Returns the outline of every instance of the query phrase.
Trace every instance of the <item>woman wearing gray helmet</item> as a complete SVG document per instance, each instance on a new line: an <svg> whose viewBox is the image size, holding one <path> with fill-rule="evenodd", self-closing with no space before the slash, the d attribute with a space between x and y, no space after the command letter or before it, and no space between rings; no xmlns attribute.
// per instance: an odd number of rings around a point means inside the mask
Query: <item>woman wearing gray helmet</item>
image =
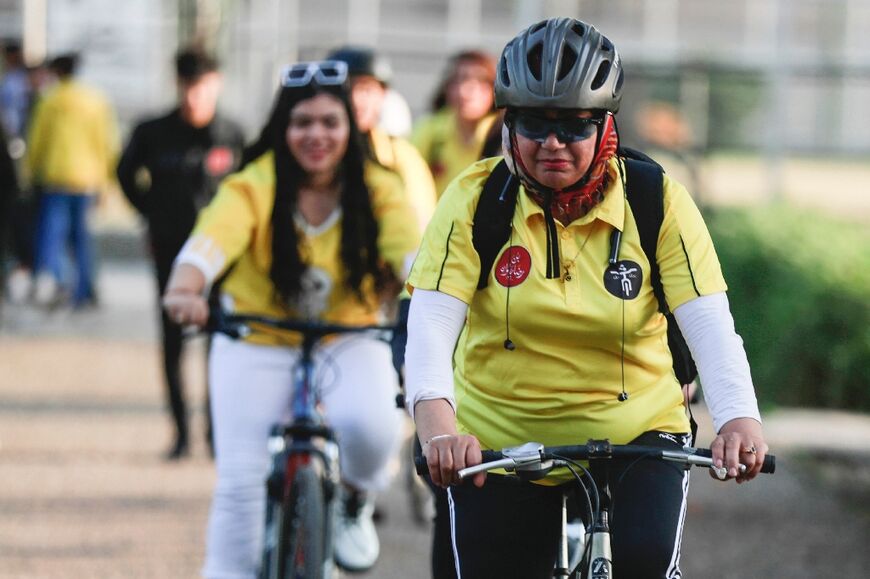
<svg viewBox="0 0 870 579"><path fill-rule="evenodd" d="M637 226L646 216L635 215L627 194L633 187L613 120L621 101L624 74L615 46L592 25L560 17L536 23L513 39L502 52L495 84L496 105L506 109L502 158L486 159L470 167L448 187L426 234L408 282L412 296L406 357L408 409L414 417L433 483L448 488L455 568L459 577L551 577L557 551L563 476L551 474L536 483L514 482L497 475L476 475L473 485L458 485L457 470L481 462L481 449L502 449L534 440L550 447L607 438L614 443L680 447L692 439L667 337L667 326L651 279L655 276L698 365L717 435L711 445L715 462L739 482L751 481L758 473L767 450L745 353L734 329L719 264L704 222L684 187L662 174L663 216L652 260L647 258ZM681 468L650 460L637 467L610 471L616 508L612 518L614 575L621 577L678 577L680 543L689 477ZM482 238L492 234L483 200L492 180L500 178L505 193L513 179L519 182L507 234L490 262L478 249Z"/></svg>

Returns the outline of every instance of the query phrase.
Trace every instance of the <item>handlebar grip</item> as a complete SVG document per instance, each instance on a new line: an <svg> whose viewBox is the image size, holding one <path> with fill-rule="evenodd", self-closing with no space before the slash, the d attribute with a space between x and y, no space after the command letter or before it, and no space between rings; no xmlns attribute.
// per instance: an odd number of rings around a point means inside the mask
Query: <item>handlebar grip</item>
<svg viewBox="0 0 870 579"><path fill-rule="evenodd" d="M415 470L418 475L423 476L428 475L429 472L427 460L424 456L414 456L414 462Z"/></svg>
<svg viewBox="0 0 870 579"><path fill-rule="evenodd" d="M775 455L767 454L762 465L761 473L768 474L772 474L775 472L776 464L776 459ZM712 452L708 449L697 449L697 455L707 457L712 457Z"/></svg>
<svg viewBox="0 0 870 579"><path fill-rule="evenodd" d="M424 476L429 474L428 464L424 456L414 456L414 462L415 470L418 475ZM503 458L502 451L484 450L482 453L482 463L495 461Z"/></svg>
<svg viewBox="0 0 870 579"><path fill-rule="evenodd" d="M490 462L502 459L504 457L501 451L489 450L482 450L482 463L486 462Z"/></svg>

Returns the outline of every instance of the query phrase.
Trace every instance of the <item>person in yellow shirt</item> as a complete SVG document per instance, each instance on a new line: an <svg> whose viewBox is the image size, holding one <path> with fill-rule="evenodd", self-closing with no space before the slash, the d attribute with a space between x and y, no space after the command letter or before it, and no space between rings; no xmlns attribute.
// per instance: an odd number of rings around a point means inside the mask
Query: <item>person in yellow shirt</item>
<svg viewBox="0 0 870 579"><path fill-rule="evenodd" d="M471 166L448 187L425 236L408 281L411 299L406 357L407 406L414 418L433 484L448 488L455 573L464 578L504 577L551 578L557 554L564 479L555 473L536 484L479 474L472 485L458 486L457 470L481 462L481 449L500 449L534 441L549 445L583 444L588 439L610 439L613 443L679 447L690 442L689 425L666 336L667 326L651 284L651 265L642 248L636 218L628 202L625 163L619 155L615 119L623 88L623 66L614 45L593 26L569 17L542 21L521 32L503 50L495 83L496 105L506 109L503 136L504 159L486 159ZM757 476L767 450L746 356L733 325L719 263L700 214L683 186L663 175L664 214L655 258L666 297L697 364L718 435L711 445L714 462L740 483ZM689 475L679 467L652 461L640 468L610 471L616 508L611 519L614 575L628 577L679 577L679 552ZM486 216L475 214L483 186L500 165L519 184L509 235L490 267L482 266L473 238ZM748 469L739 475L738 462Z"/></svg>
<svg viewBox="0 0 870 579"><path fill-rule="evenodd" d="M215 198L204 210L177 259L163 301L168 314L178 324L204 324L208 318L207 288L233 265L221 287L221 302L233 312L320 320L350 325L377 323L386 292L396 291L419 241L417 223L398 176L366 161L353 117L344 62L297 63L286 70L268 126L262 133L272 136L270 149L222 183ZM218 479L209 524L204 577L256 577L266 490L263 481L268 468L267 441L271 425L281 421L290 399L291 371L299 356L298 335L273 334L236 341L217 335L212 342L209 374ZM388 465L400 441L401 416L395 409L394 396L398 386L389 345L370 337L360 335L328 341L315 355L316 376L326 370L338 378L323 393L324 411L342 446L341 471L344 482L335 539L335 562L356 572L372 566L378 555L378 541L372 520L373 494L388 483Z"/></svg>
<svg viewBox="0 0 870 579"><path fill-rule="evenodd" d="M495 61L488 53L472 50L462 52L454 56L450 61L445 79L433 103L434 114L419 121L412 132L411 140L428 164L435 179L437 193L440 198L449 183L461 172L479 158L487 134L494 119L492 86L495 78Z"/></svg>
<svg viewBox="0 0 870 579"><path fill-rule="evenodd" d="M76 278L71 294L71 302L74 308L95 302L93 281L91 240L86 221L88 209L96 195L102 192L113 178L115 164L119 150L119 141L113 113L109 103L101 93L74 80L79 56L70 54L56 57L49 66L59 82L37 103L29 133L25 165L33 184L42 190L37 229L37 242L35 260L35 300L42 305L54 304L59 296L59 284L62 278L64 251L68 237L72 243L76 269Z"/></svg>
<svg viewBox="0 0 870 579"><path fill-rule="evenodd" d="M425 228L434 211L436 199L435 183L426 163L414 146L402 138L390 135L378 127L392 74L390 63L370 49L358 47L346 46L333 51L326 57L330 60L342 61L347 64L350 77L352 99L357 125L364 138L364 144L371 158L381 165L396 172L401 176L411 203L415 209L421 230Z"/></svg>

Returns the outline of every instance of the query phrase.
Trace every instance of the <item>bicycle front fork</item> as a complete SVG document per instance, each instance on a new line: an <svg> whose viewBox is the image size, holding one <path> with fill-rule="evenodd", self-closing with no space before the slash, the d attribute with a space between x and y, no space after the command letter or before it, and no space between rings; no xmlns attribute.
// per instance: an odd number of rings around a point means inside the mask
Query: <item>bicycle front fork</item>
<svg viewBox="0 0 870 579"><path fill-rule="evenodd" d="M610 531L608 523L608 511L602 510L600 516L600 520L593 528L590 539L591 545L588 560L589 561L587 573L582 579L612 579L612 556L610 539L611 539Z"/></svg>
<svg viewBox="0 0 870 579"><path fill-rule="evenodd" d="M578 579L612 579L612 563L611 540L607 510L601 510L599 520L594 523L591 534L587 536L581 522L580 538L569 537L567 510L567 494L562 496L562 530L557 563L553 576L557 578ZM569 539L576 542L576 547L573 552L569 548ZM587 541L589 541L587 556Z"/></svg>
<svg viewBox="0 0 870 579"><path fill-rule="evenodd" d="M262 565L259 577L266 579L277 577L279 544L280 537L279 524L283 517L284 499L290 492L288 487L294 479L294 463L299 460L316 465L315 470L320 476L324 513L322 534L324 547L322 577L329 578L334 577L335 567L333 556L333 520L340 482L339 452L337 444L331 437L295 442L279 427L274 427L268 442L271 466L266 481L267 494Z"/></svg>

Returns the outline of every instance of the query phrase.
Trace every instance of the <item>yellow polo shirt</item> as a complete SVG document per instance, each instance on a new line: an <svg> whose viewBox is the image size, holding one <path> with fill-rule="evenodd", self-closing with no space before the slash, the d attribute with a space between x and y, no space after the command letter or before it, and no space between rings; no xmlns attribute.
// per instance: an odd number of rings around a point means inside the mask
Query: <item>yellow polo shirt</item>
<svg viewBox="0 0 870 579"><path fill-rule="evenodd" d="M520 187L511 237L499 253L485 289L477 291L480 262L472 244L472 221L481 190L500 157L478 162L456 179L444 194L429 225L408 282L408 287L441 291L469 304L466 322L454 353L457 419L460 430L477 436L484 448L499 449L530 441L551 445L580 444L591 438L606 438L623 445L649 429L676 433L689 432L681 390L673 372L664 317L659 313L649 278L649 268L614 158L608 166L611 179L603 201L584 216L567 226L557 223L563 277L546 279L546 228L542 209ZM724 291L726 287L708 231L693 201L680 184L664 176L664 220L659 237L657 255L666 296L672 309L698 296ZM619 253L621 270L607 273L612 229L624 231ZM503 348L508 327L515 351ZM628 400L620 402L617 398L623 387L623 371Z"/></svg>
<svg viewBox="0 0 870 579"><path fill-rule="evenodd" d="M439 199L453 179L469 166L479 160L486 137L495 119L495 115L489 115L478 123L471 143L465 143L459 135L455 113L452 109L446 108L422 120L415 126L411 137L411 141L428 164L434 178Z"/></svg>
<svg viewBox="0 0 870 579"><path fill-rule="evenodd" d="M215 198L201 213L186 250L208 263L212 271L223 272L231 263L236 264L222 285L222 292L231 298L233 312L278 317L297 317L353 325L371 324L378 322L379 302L372 279L363 280L363 301L344 282L346 272L340 254L342 217L337 213L318 228L305 227L297 222L302 257L308 267L303 283L305 297L293 304L281 303L269 274L272 263L271 215L274 202L274 163L272 153L267 153L240 172L230 176L221 185ZM396 174L371 163L366 168L366 181L369 186L374 213L379 225L378 246L381 257L398 276L402 276L405 260L416 250L419 240L417 220L405 194L401 180ZM261 343L298 343L296 335L265 336L255 333L249 340Z"/></svg>

